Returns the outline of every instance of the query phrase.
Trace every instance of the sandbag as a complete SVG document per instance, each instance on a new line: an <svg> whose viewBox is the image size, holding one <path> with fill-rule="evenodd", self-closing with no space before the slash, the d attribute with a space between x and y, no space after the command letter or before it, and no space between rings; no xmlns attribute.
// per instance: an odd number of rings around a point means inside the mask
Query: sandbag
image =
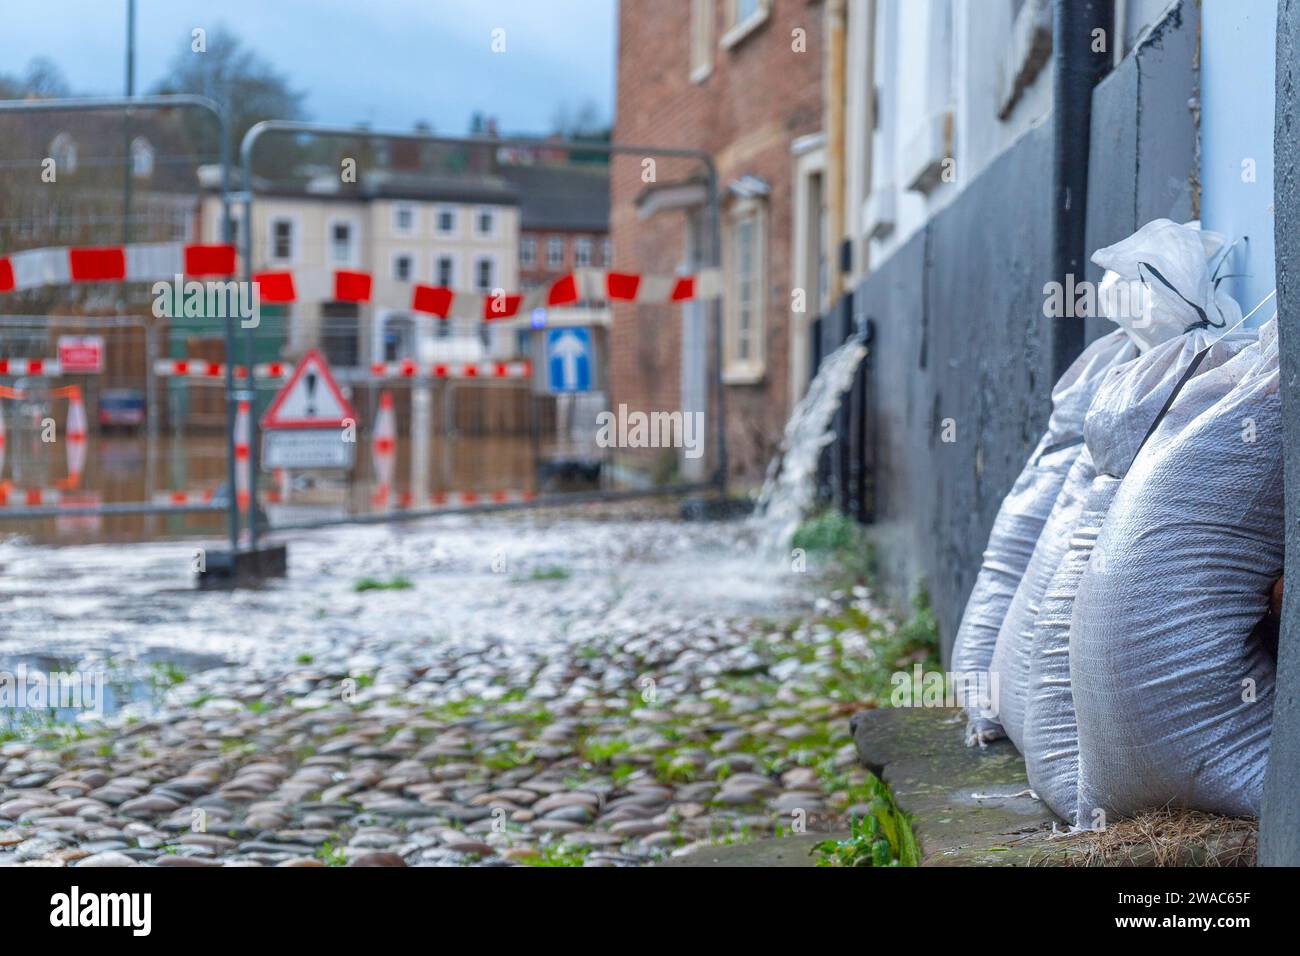
<svg viewBox="0 0 1300 956"><path fill-rule="evenodd" d="M1223 332L1237 325L1242 310L1226 289L1215 284L1209 265L1226 246L1225 236L1199 228L1198 220L1181 225L1166 219L1154 219L1122 241L1095 251L1090 260L1106 270L1097 292L1102 314L1125 329L1143 351L1180 334L1198 327Z"/></svg>
<svg viewBox="0 0 1300 956"><path fill-rule="evenodd" d="M1069 670L1078 727L1078 824L1091 827L1150 807L1173 806L1234 815L1257 815L1267 760L1273 700L1274 661L1251 633L1264 614L1283 561L1282 445L1276 336L1270 332L1231 360L1192 381L1143 448L1118 489L1077 588L1070 627Z"/></svg>
<svg viewBox="0 0 1300 956"><path fill-rule="evenodd" d="M1084 417L1100 382L1111 368L1136 356L1137 348L1122 330L1117 330L1092 342L1059 380L1052 393L1053 408L1047 430L998 511L978 575L956 636L952 658L954 672L967 678L970 692L963 701L968 714L967 743L981 743L1003 736L994 712L997 703L976 690L987 687L987 676L999 628L1042 529L1066 477L1081 449Z"/></svg>
<svg viewBox="0 0 1300 956"><path fill-rule="evenodd" d="M1009 606L997 639L990 667L991 683L997 690L997 716L1006 735L1019 750L1024 751L1025 698L1029 682L1030 646L1035 621L1043 595L1052 576L1068 548L1070 536L1082 512L1088 492L1097 473L1090 452L1084 447L1063 484Z"/></svg>
<svg viewBox="0 0 1300 956"><path fill-rule="evenodd" d="M1193 383L1224 364L1258 339L1255 331L1235 331L1214 341L1206 331L1198 331L1161 345L1107 375L1085 420L1085 444L1097 467L1065 549L1044 590L1027 642L1029 660L1023 719L1023 749L1030 786L1055 813L1073 824L1076 816L1078 780L1078 740L1069 668L1069 636L1075 593L1115 494L1154 423L1167 434L1185 425L1189 411L1206 407ZM1204 393L1223 395L1229 389L1221 383Z"/></svg>
<svg viewBox="0 0 1300 956"><path fill-rule="evenodd" d="M1082 438L1082 419L1105 372L1132 359L1141 351L1193 329L1222 330L1237 323L1241 309L1213 283L1208 263L1225 248L1225 237L1200 229L1198 221L1182 225L1161 219L1152 221L1121 242L1097 251L1091 259L1106 270L1097 304L1103 316L1117 323L1121 329L1096 341L1078 359L1053 391L1054 409L1048 432L999 512L984 559L955 640L953 663L968 714L967 743L981 743L1003 735L997 712L1002 705L1001 692L969 700L971 686L992 689L999 676L990 669L999 638L1044 524L1080 451L1068 445ZM1044 567L1031 595L1022 600L1021 629L1029 629L1052 570ZM1014 703L1018 742L1028 669L1023 657L1013 665L1017 678ZM1049 450L1060 451L1045 474L1034 470Z"/></svg>

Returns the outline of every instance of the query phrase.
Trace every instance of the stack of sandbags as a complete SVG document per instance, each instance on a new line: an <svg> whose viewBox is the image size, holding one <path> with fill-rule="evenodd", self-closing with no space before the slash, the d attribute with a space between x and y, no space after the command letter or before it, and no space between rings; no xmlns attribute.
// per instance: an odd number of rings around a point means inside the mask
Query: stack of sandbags
<svg viewBox="0 0 1300 956"><path fill-rule="evenodd" d="M1099 384L1110 369L1133 358L1138 351L1125 331L1117 330L1091 343L1061 378L1052 392L1053 407L1047 430L1001 506L993 527L978 575L954 643L953 672L970 677L969 698L963 702L969 717L967 743L983 743L1003 736L993 711L997 700L986 700L980 690L989 671L998 631L1047 518L1065 480L1081 450L1084 417Z"/></svg>
<svg viewBox="0 0 1300 956"><path fill-rule="evenodd" d="M1262 331L1258 343L1189 383L1143 448L1118 489L1077 588L1070 627L1069 670L1078 724L1078 824L1091 827L1148 807L1177 806L1238 816L1258 813L1271 730L1274 660L1251 632L1267 611L1271 589L1282 571L1284 524L1278 357L1275 328Z"/></svg>
<svg viewBox="0 0 1300 956"><path fill-rule="evenodd" d="M1042 571L1048 573L1033 622L1017 635L1027 658L1027 680L1022 704L1023 718L1022 746L1031 787L1056 814L1073 823L1076 815L1078 779L1078 741L1070 679L1069 639L1075 592L1115 493L1156 422L1163 431L1180 427L1188 411L1198 406L1197 389L1191 384L1227 362L1257 340L1255 331L1235 331L1216 339L1203 329L1157 346L1126 365L1109 373L1085 419L1085 455L1097 466L1080 505L1071 510L1072 525L1042 563L1026 574L1026 582Z"/></svg>
<svg viewBox="0 0 1300 956"><path fill-rule="evenodd" d="M1002 575L996 605L979 589L989 565L987 556L957 639L953 669L969 682L971 670L987 669L993 696L992 706L972 714L967 743L989 739L1003 731L1023 750L1024 717L1034 625L1047 587L1067 549L1097 470L1089 454L1077 448L1049 509L1037 500L1036 524L1038 537L1026 554L1022 548L1014 576ZM1195 329L1208 329L1207 337L1232 325L1241 315L1231 298L1217 292L1209 276L1208 261L1224 246L1222 237L1200 230L1197 223L1180 225L1167 220L1155 220L1121 243L1098 251L1092 259L1106 269L1098 301L1103 313L1120 325L1126 337L1144 350ZM1163 383L1167 396L1178 378L1162 365L1151 388ZM1127 350L1104 371L1112 373L1133 359L1134 350ZM981 600L972 634L965 633L976 597ZM963 637L977 653L961 653ZM1100 382L1090 381L1089 405ZM1160 409L1158 405L1147 414L1148 424Z"/></svg>

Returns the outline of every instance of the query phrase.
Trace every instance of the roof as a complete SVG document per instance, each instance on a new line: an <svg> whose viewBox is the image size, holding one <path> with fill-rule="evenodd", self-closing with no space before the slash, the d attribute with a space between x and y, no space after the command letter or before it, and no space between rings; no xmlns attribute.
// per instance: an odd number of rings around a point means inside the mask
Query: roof
<svg viewBox="0 0 1300 956"><path fill-rule="evenodd" d="M333 170L321 176L315 168L301 167L292 176L274 180L259 176L252 177L258 196L362 202L378 199L517 205L520 200L516 188L500 175L470 172L431 173L414 171L379 170L363 174L356 184L341 183ZM204 189L210 192L218 190L220 181L219 167L210 166L200 169L200 180ZM231 169L231 188L238 190L241 171L236 167Z"/></svg>
<svg viewBox="0 0 1300 956"><path fill-rule="evenodd" d="M609 228L610 205L609 192L609 167L604 165L576 166L520 165L500 167L499 171L514 187L519 197L521 210L521 230L559 230L607 232Z"/></svg>

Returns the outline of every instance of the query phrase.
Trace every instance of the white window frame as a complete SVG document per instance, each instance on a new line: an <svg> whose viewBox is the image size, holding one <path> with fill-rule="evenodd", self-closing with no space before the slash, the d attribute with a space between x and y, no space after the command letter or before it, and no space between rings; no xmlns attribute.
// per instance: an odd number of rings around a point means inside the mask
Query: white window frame
<svg viewBox="0 0 1300 956"><path fill-rule="evenodd" d="M716 23L715 0L691 0L690 17L690 80L694 83L702 83L712 73L713 63L714 34Z"/></svg>
<svg viewBox="0 0 1300 956"><path fill-rule="evenodd" d="M455 206L441 205L435 208L434 221L434 233L439 236L453 236L457 234L459 222L458 210ZM449 229L445 230L441 229L441 220L444 213L451 216L451 224Z"/></svg>
<svg viewBox="0 0 1300 956"><path fill-rule="evenodd" d="M500 228L498 210L492 206L480 206L475 208L472 227L472 233L475 238L482 239L492 239L497 237ZM487 232L480 229L480 220L483 215L489 216L490 228Z"/></svg>
<svg viewBox="0 0 1300 956"><path fill-rule="evenodd" d="M359 241L360 223L355 217L336 216L328 218L326 226L326 260L332 266L345 266L355 268L359 263ZM349 229L348 256L344 259L340 259L335 256L334 229L336 225L346 225Z"/></svg>
<svg viewBox="0 0 1300 956"><path fill-rule="evenodd" d="M398 203L393 206L392 221L392 230L394 234L406 236L416 234L419 228L418 219L418 208L412 203ZM411 222L409 228L403 228L400 224L401 214L409 211Z"/></svg>
<svg viewBox="0 0 1300 956"><path fill-rule="evenodd" d="M768 215L765 201L760 198L736 202L728 212L724 246L725 264L724 272L727 294L725 302L723 381L727 384L755 384L763 379L765 372L766 294L767 272L767 245L766 228ZM739 354L741 283L736 235L741 223L752 222L754 246L753 254L751 346L749 355L743 358Z"/></svg>
<svg viewBox="0 0 1300 956"><path fill-rule="evenodd" d="M610 238L606 237L601 240L601 246L602 266L607 269L613 265L613 244Z"/></svg>
<svg viewBox="0 0 1300 956"><path fill-rule="evenodd" d="M434 254L433 261L433 281L435 286L456 289L458 283L459 267L459 260L455 252L441 251ZM450 262L451 281L444 286L441 279L440 261L445 258Z"/></svg>
<svg viewBox="0 0 1300 956"><path fill-rule="evenodd" d="M772 0L755 0L756 9L743 20L738 21L739 9L739 0L723 0L727 5L727 28L722 37L720 43L726 49L733 48L763 25L770 17Z"/></svg>
<svg viewBox="0 0 1300 956"><path fill-rule="evenodd" d="M531 234L522 236L520 240L520 265L525 268L535 268L537 264L537 237Z"/></svg>
<svg viewBox="0 0 1300 956"><path fill-rule="evenodd" d="M500 273L498 257L491 253L479 253L474 256L471 281L474 291L490 294L492 290L499 287ZM479 281L479 268L484 261L491 264L491 280L486 287L482 286Z"/></svg>
<svg viewBox="0 0 1300 956"><path fill-rule="evenodd" d="M902 181L908 190L929 194L941 184L945 162L954 159L956 106L956 17L955 0L932 0L925 6L927 62L925 66L925 115L914 121L902 143Z"/></svg>
<svg viewBox="0 0 1300 956"><path fill-rule="evenodd" d="M594 248L592 240L588 237L578 237L574 243L574 258L575 268L587 268L593 266L593 258Z"/></svg>
<svg viewBox="0 0 1300 956"><path fill-rule="evenodd" d="M401 249L392 251L390 258L390 275L393 281L412 283L418 281L417 268L418 259L414 251L407 249ZM404 258L409 261L409 275L404 279L398 275L398 261Z"/></svg>
<svg viewBox="0 0 1300 956"><path fill-rule="evenodd" d="M297 264L299 257L299 241L300 229L297 217L290 214L276 213L270 216L268 220L268 230L267 261L278 264ZM278 256L276 250L276 226L281 223L286 223L290 225L289 242L289 254L285 256Z"/></svg>
<svg viewBox="0 0 1300 956"><path fill-rule="evenodd" d="M563 237L559 236L549 236L546 242L546 268L551 269L563 268L565 259L565 241ZM552 250L558 246L559 251L558 262L553 260L556 258L552 254Z"/></svg>

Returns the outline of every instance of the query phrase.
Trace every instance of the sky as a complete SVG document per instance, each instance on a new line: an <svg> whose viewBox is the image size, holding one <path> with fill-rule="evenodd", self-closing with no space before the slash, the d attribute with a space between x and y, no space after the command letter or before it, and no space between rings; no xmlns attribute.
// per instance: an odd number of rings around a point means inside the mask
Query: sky
<svg viewBox="0 0 1300 956"><path fill-rule="evenodd" d="M464 134L475 110L496 117L503 132L546 132L560 106L574 113L585 103L594 103L602 119L612 119L617 0L136 0L136 91L147 93L182 47L188 50L192 29L225 25L307 94L305 108L311 121L341 124L368 122L376 129L409 129L416 121L430 121L438 132ZM76 94L121 96L125 90L126 0L0 0L0 73L22 75L30 59L44 54L58 65ZM493 30L504 30L505 52L492 52Z"/></svg>

